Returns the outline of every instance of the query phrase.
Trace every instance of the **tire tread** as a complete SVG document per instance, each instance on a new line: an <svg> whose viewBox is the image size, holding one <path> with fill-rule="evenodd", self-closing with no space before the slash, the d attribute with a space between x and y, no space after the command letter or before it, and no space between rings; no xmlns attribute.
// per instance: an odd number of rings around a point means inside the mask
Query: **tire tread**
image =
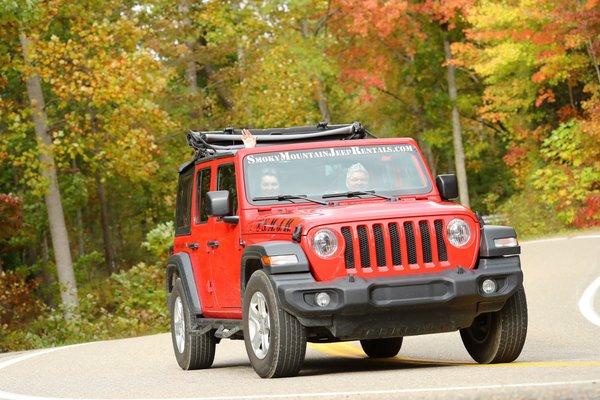
<svg viewBox="0 0 600 400"><path fill-rule="evenodd" d="M464 344L467 350L474 360L481 364L496 363L509 363L517 359L523 348L527 333L527 305L525 292L522 285L507 301L504 307L491 315L492 321L489 335L483 342L477 342L471 337L470 328L461 329L460 333Z"/></svg>
<svg viewBox="0 0 600 400"><path fill-rule="evenodd" d="M296 318L285 311L279 303L275 292L268 277L264 272L259 270L253 273L248 283L244 297L244 330L247 326L247 308L252 294L258 290L266 296L271 307L272 315L271 325L272 329L270 354L264 359L260 360L255 357L250 343L249 338L245 338L247 352L255 371L263 378L275 378L296 376L302 367L305 358L307 338L305 329ZM276 327L280 329L275 332Z"/></svg>
<svg viewBox="0 0 600 400"><path fill-rule="evenodd" d="M175 342L173 342L173 346L178 363L182 369L187 370L206 369L213 365L216 349L216 339L211 331L201 335L194 335L186 332L186 345L183 354L179 354ZM185 295L183 290L183 286L180 278L177 278L173 287L173 291L170 294L169 302L171 314L174 300L177 296L181 297L183 305L186 330L189 331L193 317L190 309L188 300Z"/></svg>

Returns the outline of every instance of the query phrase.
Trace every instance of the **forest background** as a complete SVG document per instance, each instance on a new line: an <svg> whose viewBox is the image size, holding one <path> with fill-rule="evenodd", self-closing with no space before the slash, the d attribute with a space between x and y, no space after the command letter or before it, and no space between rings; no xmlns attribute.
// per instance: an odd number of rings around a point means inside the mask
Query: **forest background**
<svg viewBox="0 0 600 400"><path fill-rule="evenodd" d="M379 137L411 136L419 142L434 173L457 173L461 183L461 201L484 215L501 214L524 238L600 225L600 5L598 0L424 1L384 0L179 0L0 0L0 351L29 348L164 331L168 326L163 285L163 262L171 238L178 166L192 155L184 140L188 129L219 129L228 126L256 128L360 121Z"/></svg>

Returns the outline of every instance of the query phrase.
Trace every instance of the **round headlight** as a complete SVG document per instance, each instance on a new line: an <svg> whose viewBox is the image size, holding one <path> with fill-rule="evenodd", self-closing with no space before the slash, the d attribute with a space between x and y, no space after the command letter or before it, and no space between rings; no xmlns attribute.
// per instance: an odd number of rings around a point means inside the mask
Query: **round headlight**
<svg viewBox="0 0 600 400"><path fill-rule="evenodd" d="M328 258L332 256L336 251L338 247L338 241L336 235L331 230L327 229L320 229L314 236L312 245L314 250L319 257L324 258Z"/></svg>
<svg viewBox="0 0 600 400"><path fill-rule="evenodd" d="M466 222L461 219L453 219L448 223L447 227L447 231L448 239L451 244L456 247L461 247L467 244L471 236L470 228Z"/></svg>

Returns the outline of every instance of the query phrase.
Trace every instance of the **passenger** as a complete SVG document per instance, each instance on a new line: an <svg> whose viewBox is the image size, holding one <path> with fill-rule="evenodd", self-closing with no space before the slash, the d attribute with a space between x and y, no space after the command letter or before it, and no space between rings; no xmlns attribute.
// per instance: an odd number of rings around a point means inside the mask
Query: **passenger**
<svg viewBox="0 0 600 400"><path fill-rule="evenodd" d="M242 132L242 136L241 138L245 148L254 148L256 145L256 138L252 135L251 131L247 129L243 129Z"/></svg>
<svg viewBox="0 0 600 400"><path fill-rule="evenodd" d="M348 168L346 179L346 186L348 190L353 191L359 191L368 189L369 183L370 178L369 173L363 165L359 163L355 163Z"/></svg>

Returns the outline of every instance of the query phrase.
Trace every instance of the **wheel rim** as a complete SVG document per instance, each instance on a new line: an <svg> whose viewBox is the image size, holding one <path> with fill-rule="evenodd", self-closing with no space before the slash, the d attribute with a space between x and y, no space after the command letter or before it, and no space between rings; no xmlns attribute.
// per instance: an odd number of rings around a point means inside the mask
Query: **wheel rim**
<svg viewBox="0 0 600 400"><path fill-rule="evenodd" d="M173 313L173 320L175 340L178 352L183 353L185 346L185 321L183 313L183 306L182 302L181 297L176 297Z"/></svg>
<svg viewBox="0 0 600 400"><path fill-rule="evenodd" d="M261 292L255 292L251 298L248 311L249 335L251 346L256 357L260 359L264 359L268 352L270 345L270 320L266 300L264 296Z"/></svg>
<svg viewBox="0 0 600 400"><path fill-rule="evenodd" d="M470 335L475 342L481 343L485 342L489 335L491 330L492 317L491 312L487 314L483 314L477 317L474 321L469 330Z"/></svg>

